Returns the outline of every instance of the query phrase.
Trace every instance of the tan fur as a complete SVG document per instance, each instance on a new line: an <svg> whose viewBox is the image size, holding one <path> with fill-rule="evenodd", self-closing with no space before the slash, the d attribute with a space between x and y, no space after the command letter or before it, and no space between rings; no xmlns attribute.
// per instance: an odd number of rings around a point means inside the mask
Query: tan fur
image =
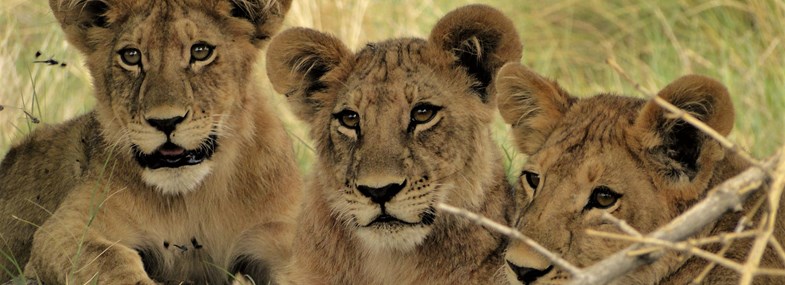
<svg viewBox="0 0 785 285"><path fill-rule="evenodd" d="M474 4L449 13L436 24L428 40L404 38L369 44L354 54L333 36L302 28L284 31L272 41L268 55L268 72L276 90L287 95L297 114L311 126L318 157L298 225L293 261L288 272L291 284L485 284L498 269L505 240L500 234L478 227L463 219L436 211L435 203L443 202L475 211L502 223L509 223L512 193L504 177L500 152L491 137L490 126L495 108L494 73L506 62L520 60L521 46L511 21L494 8ZM361 193L364 187L378 188L394 184L403 185L400 192L385 203L375 203ZM431 121L418 124L412 122L411 112L423 103L441 107ZM359 131L342 125L338 118L345 109L359 113ZM371 224L381 213L384 204L386 213L407 224L399 222Z"/></svg>
<svg viewBox="0 0 785 285"><path fill-rule="evenodd" d="M60 125L41 128L12 149L2 163L0 174L0 233L7 242L1 250L11 252L22 266L31 251L25 274L49 284L85 284L94 279L99 284L151 284L155 281L221 284L231 281L225 272L250 274L260 285L289 258L300 196L301 183L288 136L252 80L253 66L260 48L278 30L290 1L169 0L163 1L49 1L70 42L84 53L92 75L97 101L96 110ZM145 168L134 158L158 152L167 140L187 150L214 149L214 155L196 164L177 167ZM150 119L163 119L185 116L169 136L150 125ZM128 46L142 51L142 66L123 64L119 52ZM212 56L202 61L192 61L191 46L201 42L215 46ZM214 136L218 147L208 144L209 136ZM42 225L33 238L34 225Z"/></svg>
<svg viewBox="0 0 785 285"><path fill-rule="evenodd" d="M648 233L665 224L705 196L708 190L745 169L748 165L736 155L720 146L716 141L681 120L669 118L664 110L653 102L635 98L604 94L582 99L572 97L554 82L543 78L519 64L508 64L500 70L497 82L500 110L506 121L511 124L519 149L530 156L524 171L539 174L540 181L536 190L532 188L524 172L519 180L517 200L519 211L517 226L522 232L577 266L587 267L625 247L630 243L589 236L586 229L621 233L615 225L602 219L601 214L605 212L625 221L643 233ZM678 79L659 92L658 96L689 112L726 136L733 127L734 111L727 91L723 85L706 77L690 75ZM612 284L689 284L707 264L703 259L669 253L659 260L618 279ZM511 285L525 283L513 271L511 264L519 267L544 270L553 264L527 246L513 241L507 249L504 270ZM733 231L742 212L725 214L718 222L702 230L701 236ZM731 270L718 266L704 279L704 284L736 284L739 275ZM590 203L592 193L602 185L622 196L607 209ZM569 280L569 274L556 267L530 284L560 284ZM745 260L750 246L750 238L735 243L725 256L738 261ZM783 268L782 264L771 251L764 256L763 267ZM782 284L785 280L757 277L756 284ZM781 224L774 235L781 241L784 233ZM713 244L705 249L715 252L720 248ZM749 199L746 208L761 195Z"/></svg>

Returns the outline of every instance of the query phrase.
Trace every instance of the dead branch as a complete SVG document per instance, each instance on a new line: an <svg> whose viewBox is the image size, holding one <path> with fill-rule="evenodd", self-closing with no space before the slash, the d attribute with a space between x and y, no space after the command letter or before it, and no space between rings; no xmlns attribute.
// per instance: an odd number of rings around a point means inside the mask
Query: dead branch
<svg viewBox="0 0 785 285"><path fill-rule="evenodd" d="M754 243L743 269L740 284L747 285L751 284L764 252L771 240L773 240L773 234L777 220L777 215L781 197L785 183L785 159L780 159L775 171L777 174L773 179L770 190L768 193L769 210L767 214L762 216L763 222L763 230L755 239ZM781 153L785 156L785 152Z"/></svg>
<svg viewBox="0 0 785 285"><path fill-rule="evenodd" d="M706 198L666 225L647 235L647 239L674 242L683 240L699 232L703 227L716 220L728 210L740 210L741 205L748 196L762 185L769 177L768 172L781 160L780 155L776 155L764 164L763 168L754 166L717 186L708 194ZM578 274L571 280L570 284L605 284L641 266L653 263L662 255L662 251L652 251L646 254L630 255L630 252L637 251L647 246L645 243L636 243L589 267L584 269L585 274Z"/></svg>
<svg viewBox="0 0 785 285"><path fill-rule="evenodd" d="M548 250L533 240L527 237L515 229L498 223L481 215L472 212L465 209L457 208L440 202L436 207L440 210L444 211L448 213L463 217L475 223L486 227L490 229L519 240L525 243L533 249L547 258L556 265L560 267L574 275L582 274L580 269L560 257L559 255Z"/></svg>
<svg viewBox="0 0 785 285"><path fill-rule="evenodd" d="M662 256L664 248L687 252L738 271L744 270L744 265L725 259L722 253L717 254L705 251L694 245L709 243L724 243L735 238L746 237L750 232L743 232L745 225L740 224L735 232L724 235L689 241L684 241L702 230L705 226L715 221L726 212L732 210L740 210L747 197L761 187L769 178L773 168L780 165L779 161L785 161L781 155L776 155L759 166L753 166L736 176L718 185L710 191L706 198L667 224L646 236L636 235L637 231L622 221L612 217L603 217L613 222L630 235L606 235L611 238L628 239L636 243L587 268L581 269L563 259L559 255L548 250L518 231L470 211L438 203L437 208L442 211L463 217L473 222L513 238L520 240L572 275L571 284L606 284L623 275L641 266L653 263ZM782 270L763 268L756 268L753 274L785 275Z"/></svg>

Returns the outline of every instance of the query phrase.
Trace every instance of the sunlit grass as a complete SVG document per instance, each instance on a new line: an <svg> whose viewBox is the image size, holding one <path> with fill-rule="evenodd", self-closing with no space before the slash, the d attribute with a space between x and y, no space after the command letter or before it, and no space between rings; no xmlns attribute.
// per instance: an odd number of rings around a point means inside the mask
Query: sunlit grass
<svg viewBox="0 0 785 285"><path fill-rule="evenodd" d="M0 80L0 104L4 107L0 114L0 157L4 156L9 147L36 126L34 118L43 123L57 123L89 110L93 104L88 74L77 51L64 42L64 36L48 8L47 1L6 0L0 8L0 69L2 73ZM51 66L41 63L34 63L35 60L45 60L51 58L63 63L67 66ZM37 58L35 57L37 50L43 53Z"/></svg>
<svg viewBox="0 0 785 285"><path fill-rule="evenodd" d="M731 138L758 156L769 154L784 141L782 129L785 106L785 46L783 42L785 11L784 1L761 0L753 1L584 1L565 0L542 2L532 1L490 0L481 2L500 8L514 20L524 44L524 63L543 75L556 79L574 95L585 96L607 91L641 97L603 62L612 56L647 89L657 90L679 76L690 73L704 74L722 81L730 90L737 110L736 129ZM38 125L31 123L31 115L47 124L60 122L89 110L94 103L89 76L76 49L67 44L45 1L7 0L0 9L0 69L4 70L0 92L0 105L6 107L0 113L0 157L16 141ZM473 1L432 0L428 1L310 0L294 2L286 26L306 26L333 33L355 49L367 42L402 36L426 37L432 26L445 12ZM259 79L293 135L301 166L307 170L313 157L306 126L287 111L285 100L271 90L263 72L263 62L259 62ZM69 64L65 67L34 64L36 50L43 53L40 59L52 58ZM496 124L497 136L507 147L511 146L504 124Z"/></svg>

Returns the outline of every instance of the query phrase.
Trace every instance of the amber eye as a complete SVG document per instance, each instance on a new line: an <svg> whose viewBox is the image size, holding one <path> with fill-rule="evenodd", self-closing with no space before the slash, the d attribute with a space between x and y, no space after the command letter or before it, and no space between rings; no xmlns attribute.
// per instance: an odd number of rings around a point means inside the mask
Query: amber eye
<svg viewBox="0 0 785 285"><path fill-rule="evenodd" d="M131 66L136 66L141 64L141 57L142 57L141 53L138 49L132 48L126 48L124 49L123 49L118 52L123 63L124 63Z"/></svg>
<svg viewBox="0 0 785 285"><path fill-rule="evenodd" d="M191 48L191 61L192 63L196 61L202 61L206 60L212 55L214 48L213 46L208 45L204 43L196 43L198 44L194 44Z"/></svg>
<svg viewBox="0 0 785 285"><path fill-rule="evenodd" d="M434 118L437 113L441 108L441 107L436 106L428 104L420 104L412 109L411 114L411 119L412 123L419 124L423 124L428 122Z"/></svg>
<svg viewBox="0 0 785 285"><path fill-rule="evenodd" d="M605 209L610 207L614 205L622 195L613 191L609 188L605 186L599 186L594 189L589 198L589 201L586 206L586 209L596 208L601 209Z"/></svg>
<svg viewBox="0 0 785 285"><path fill-rule="evenodd" d="M540 178L539 174L528 171L523 171L522 175L526 181L529 187L530 187L535 190L538 188L540 182Z"/></svg>
<svg viewBox="0 0 785 285"><path fill-rule="evenodd" d="M347 128L352 129L359 129L359 114L353 111L348 110L344 110L334 116L337 118L341 125Z"/></svg>

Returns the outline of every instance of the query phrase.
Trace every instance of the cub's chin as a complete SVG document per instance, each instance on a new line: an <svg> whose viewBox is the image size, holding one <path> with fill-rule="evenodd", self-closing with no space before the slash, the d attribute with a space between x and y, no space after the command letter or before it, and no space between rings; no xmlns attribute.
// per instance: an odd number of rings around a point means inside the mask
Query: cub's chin
<svg viewBox="0 0 785 285"><path fill-rule="evenodd" d="M176 168L163 167L155 169L145 168L142 172L142 180L147 184L156 188L161 193L165 195L173 195L190 193L198 187L204 179L212 170L212 161L205 161L198 164L181 166Z"/></svg>
<svg viewBox="0 0 785 285"><path fill-rule="evenodd" d="M366 249L373 251L394 251L405 252L413 250L423 242L431 231L431 227L424 225L380 225L372 227L361 227L356 230L356 234L362 242Z"/></svg>
<svg viewBox="0 0 785 285"><path fill-rule="evenodd" d="M367 249L374 251L399 251L403 252L410 251L420 245L424 241L431 231L435 217L431 212L427 212L422 215L420 222L407 222L388 214L383 214L379 215L366 225L358 227L356 230L357 235Z"/></svg>

